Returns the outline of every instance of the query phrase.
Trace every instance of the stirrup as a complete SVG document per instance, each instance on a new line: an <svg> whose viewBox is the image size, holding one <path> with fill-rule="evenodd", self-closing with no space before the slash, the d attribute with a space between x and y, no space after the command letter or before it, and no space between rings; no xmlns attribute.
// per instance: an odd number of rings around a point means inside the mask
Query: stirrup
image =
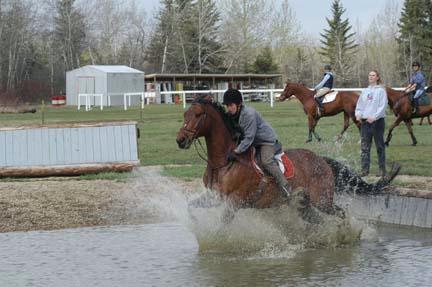
<svg viewBox="0 0 432 287"><path fill-rule="evenodd" d="M281 190L283 196L287 198L290 198L291 196L291 188L288 186L282 186L278 188Z"/></svg>

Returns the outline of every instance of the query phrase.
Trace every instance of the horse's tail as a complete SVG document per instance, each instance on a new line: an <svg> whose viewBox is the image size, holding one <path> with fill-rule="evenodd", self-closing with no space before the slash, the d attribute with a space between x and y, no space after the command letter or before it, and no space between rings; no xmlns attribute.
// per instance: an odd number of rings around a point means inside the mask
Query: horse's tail
<svg viewBox="0 0 432 287"><path fill-rule="evenodd" d="M396 177L402 167L399 163L395 162L392 164L392 168L388 176L382 178L377 182L373 184L370 184L364 181L358 174L351 170L346 166L339 162L333 159L327 157L323 157L325 161L329 164L332 169L334 174L335 184L335 192L338 193L347 192L345 193L368 194L377 194L381 192L383 188L390 184L392 180Z"/></svg>

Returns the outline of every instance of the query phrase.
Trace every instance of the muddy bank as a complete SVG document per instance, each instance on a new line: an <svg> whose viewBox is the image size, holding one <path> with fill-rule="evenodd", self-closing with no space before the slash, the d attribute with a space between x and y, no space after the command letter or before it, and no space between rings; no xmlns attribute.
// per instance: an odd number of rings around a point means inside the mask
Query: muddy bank
<svg viewBox="0 0 432 287"><path fill-rule="evenodd" d="M45 230L105 225L146 223L152 215L144 205L149 193L156 192L161 189L177 187L184 192L188 192L199 189L200 180L192 182L182 182L175 179L160 176L160 168L144 168L140 167L131 178L123 180L82 180L78 178L52 178L30 179L23 181L0 181L0 232L39 230Z"/></svg>

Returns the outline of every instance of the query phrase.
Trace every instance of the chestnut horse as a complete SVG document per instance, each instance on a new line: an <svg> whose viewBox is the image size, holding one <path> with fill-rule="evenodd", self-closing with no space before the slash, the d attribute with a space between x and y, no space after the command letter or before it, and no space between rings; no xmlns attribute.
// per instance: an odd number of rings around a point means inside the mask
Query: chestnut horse
<svg viewBox="0 0 432 287"><path fill-rule="evenodd" d="M344 112L344 125L339 137L340 138L349 126L349 121L350 117L360 130L360 124L355 117L355 110L359 94L355 93L356 92L344 91L338 92L335 100L331 102L323 104L323 113L318 116L317 109L317 104L314 98L314 92L301 84L287 82L284 90L279 99L281 101L294 96L302 103L304 111L308 118L308 122L309 132L307 142L312 142L312 133L319 142L321 140L320 136L315 132L315 128L321 116L322 117L332 116Z"/></svg>
<svg viewBox="0 0 432 287"><path fill-rule="evenodd" d="M243 207L265 208L285 204L286 200L278 190L276 183L272 178L263 177L254 167L252 163L253 152L250 148L245 154L237 156L235 161L227 161L227 154L235 148L238 137L238 130L235 123L220 104L203 99L196 99L184 114L184 123L178 132L176 140L179 147L183 149L188 149L194 141L201 137L205 137L207 152L207 166L203 177L204 185L209 189L219 192L220 197L226 201L231 211ZM320 157L311 151L304 149L290 149L283 151L288 155L294 166L294 176L288 180L293 190L302 190L304 195L303 202L306 208L313 206L324 212L334 213L333 196L334 192L354 191L360 194L377 193L395 177L400 168L392 169L391 176L381 180L375 184L367 184L356 174L340 163L329 158ZM193 204L199 204L206 200L197 199Z"/></svg>
<svg viewBox="0 0 432 287"><path fill-rule="evenodd" d="M388 87L386 87L387 96L389 105L396 116L396 119L389 129L387 137L385 143L388 147L390 141L392 137L392 133L393 129L399 125L403 121L405 124L411 137L413 146L417 145L417 141L414 135L412 127L412 119L415 118L424 117L428 116L432 114L432 104L425 106L419 106L419 114L412 113L412 105L408 94L403 91L397 91Z"/></svg>

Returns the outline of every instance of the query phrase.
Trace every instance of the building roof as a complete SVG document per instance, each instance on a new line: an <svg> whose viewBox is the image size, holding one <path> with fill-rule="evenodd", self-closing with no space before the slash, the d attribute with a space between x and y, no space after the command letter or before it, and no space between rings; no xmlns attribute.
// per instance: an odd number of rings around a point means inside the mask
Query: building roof
<svg viewBox="0 0 432 287"><path fill-rule="evenodd" d="M148 74L144 76L147 81L154 80L194 80L192 79L199 80L210 80L214 79L221 80L256 80L275 79L283 76L280 74Z"/></svg>
<svg viewBox="0 0 432 287"><path fill-rule="evenodd" d="M139 73L143 74L144 72L141 71L136 69L131 68L127 66L121 65L88 65L80 68L88 68L95 69L102 72L109 73Z"/></svg>

